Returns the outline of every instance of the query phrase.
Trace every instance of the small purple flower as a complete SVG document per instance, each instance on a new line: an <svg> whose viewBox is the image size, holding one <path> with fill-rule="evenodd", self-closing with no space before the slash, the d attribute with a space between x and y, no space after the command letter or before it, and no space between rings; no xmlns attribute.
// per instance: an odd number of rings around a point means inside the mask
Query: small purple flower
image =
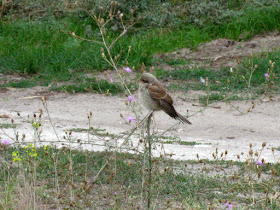
<svg viewBox="0 0 280 210"><path fill-rule="evenodd" d="M125 67L124 70L124 71L128 72L132 72L132 71L129 67Z"/></svg>
<svg viewBox="0 0 280 210"><path fill-rule="evenodd" d="M131 95L127 97L127 99L129 102L133 102L134 100L133 96Z"/></svg>
<svg viewBox="0 0 280 210"><path fill-rule="evenodd" d="M110 82L113 82L113 80L111 76L110 78Z"/></svg>
<svg viewBox="0 0 280 210"><path fill-rule="evenodd" d="M114 192L114 195L117 196L118 192Z"/></svg>
<svg viewBox="0 0 280 210"><path fill-rule="evenodd" d="M264 75L266 79L266 81L269 81L269 75L270 74L266 73Z"/></svg>
<svg viewBox="0 0 280 210"><path fill-rule="evenodd" d="M135 121L134 117L130 116L129 117L128 115L127 120L129 123L131 122L134 122Z"/></svg>
<svg viewBox="0 0 280 210"><path fill-rule="evenodd" d="M7 139L3 139L2 142L2 144L9 145L12 143Z"/></svg>
<svg viewBox="0 0 280 210"><path fill-rule="evenodd" d="M231 210L232 208L232 204L231 204L228 202L225 204L228 210Z"/></svg>
<svg viewBox="0 0 280 210"><path fill-rule="evenodd" d="M256 160L256 165L262 166L263 165L264 165L262 161L258 160L257 162Z"/></svg>

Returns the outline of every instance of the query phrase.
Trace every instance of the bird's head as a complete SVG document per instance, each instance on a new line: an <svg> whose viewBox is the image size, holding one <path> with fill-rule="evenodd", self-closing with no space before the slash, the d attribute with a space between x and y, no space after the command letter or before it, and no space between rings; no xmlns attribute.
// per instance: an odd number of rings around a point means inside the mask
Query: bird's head
<svg viewBox="0 0 280 210"><path fill-rule="evenodd" d="M159 82L152 74L148 73L143 73L139 81L142 83L149 84L159 84Z"/></svg>

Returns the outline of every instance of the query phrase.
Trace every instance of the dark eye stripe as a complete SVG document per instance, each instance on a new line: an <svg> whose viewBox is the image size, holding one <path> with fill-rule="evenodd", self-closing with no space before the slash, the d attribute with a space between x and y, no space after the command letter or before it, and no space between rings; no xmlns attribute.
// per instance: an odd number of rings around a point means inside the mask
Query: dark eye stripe
<svg viewBox="0 0 280 210"><path fill-rule="evenodd" d="M147 83L148 83L148 81L143 79L141 79L142 82Z"/></svg>

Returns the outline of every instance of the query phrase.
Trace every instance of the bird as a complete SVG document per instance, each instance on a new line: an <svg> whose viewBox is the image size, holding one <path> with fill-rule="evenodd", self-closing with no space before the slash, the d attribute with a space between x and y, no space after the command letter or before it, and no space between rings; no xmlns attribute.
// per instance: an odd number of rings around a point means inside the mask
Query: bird
<svg viewBox="0 0 280 210"><path fill-rule="evenodd" d="M176 111L173 105L173 101L171 97L161 85L159 81L157 80L155 76L149 73L143 73L139 81L139 95L140 103L149 110L152 111L159 111L161 110L168 114L171 117L175 119L179 120L184 123L192 124L190 121Z"/></svg>

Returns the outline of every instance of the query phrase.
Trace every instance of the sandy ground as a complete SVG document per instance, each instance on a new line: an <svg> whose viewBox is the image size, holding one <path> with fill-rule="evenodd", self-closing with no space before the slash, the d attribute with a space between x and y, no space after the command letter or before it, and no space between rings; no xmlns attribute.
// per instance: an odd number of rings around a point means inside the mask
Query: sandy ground
<svg viewBox="0 0 280 210"><path fill-rule="evenodd" d="M157 57L168 56L169 58L180 59L185 58L183 59L192 60L193 65L198 65L206 67L211 67L215 69L215 70L219 70L223 67L236 67L243 59L248 57L254 55L262 53L266 54L268 52L279 49L280 45L280 38L279 33L280 32L276 31L266 35L260 35L255 37L250 40L244 41L237 41L226 39L220 39L214 40L210 42L201 44L196 50L192 50L185 48L175 51L171 53L159 54L155 56ZM168 66L163 66L159 64L162 68L168 69Z"/></svg>
<svg viewBox="0 0 280 210"><path fill-rule="evenodd" d="M166 132L168 136L178 135L182 141L193 141L199 144L193 146L174 144L164 144L165 153L173 153L173 158L182 160L191 159L196 159L196 153L201 158L206 158L213 159L212 154L218 148L219 154L227 150L228 152L227 159L231 159L236 160L236 156L240 155L243 161L248 155L249 147L249 143L252 143L254 151L260 150L264 141L267 145L260 156L267 162L272 162L279 161L280 155L280 151L275 150L275 159L270 148L280 148L280 131L279 127L280 123L280 95L272 99L274 100L264 102L260 100L255 101L256 105L252 112L243 115L230 105L223 103L216 104L213 108L208 108L202 112L196 114L189 118L193 125L187 125L180 124L172 132ZM131 130L136 124L136 122L129 124L119 116L122 114L125 118L133 114L128 108L125 103L126 98L116 97L118 96L110 97L91 93L83 94L54 93L47 91L46 87L36 87L31 89L15 89L9 88L1 92L0 105L0 115L9 115L11 118L0 118L0 123L10 123L12 118L18 126L17 129L20 137L25 134L27 140L32 141L34 137L34 131L31 125L21 118L17 116L17 112L20 112L22 117L27 118L28 115L32 117L34 113L38 115L40 108L44 109L41 100L41 96L47 96L48 109L56 131L60 139L65 135L65 130L73 128L88 128L88 122L87 115L91 110L93 114L92 127L106 129L107 132L116 134ZM192 114L202 109L198 102L183 100L182 94L173 94L177 110L183 114L187 113ZM155 114L155 122L154 129L160 133L174 125L177 122L161 111ZM53 141L57 140L55 133L47 117L43 117L41 139L45 141ZM100 150L106 148L98 145L104 145L104 139L97 138L90 136L91 140L96 142L97 145L91 146L86 146L87 149ZM245 111L251 106L251 102L243 101L236 101L231 103L239 108L241 111ZM0 138L6 138L6 134L15 138L15 130L10 128L0 130ZM82 140L87 140L87 133L73 132L73 138L78 138ZM159 143L153 154L158 155L161 150ZM138 142L137 137L132 137L133 142ZM143 114L148 113L144 109Z"/></svg>
<svg viewBox="0 0 280 210"><path fill-rule="evenodd" d="M175 144L164 144L165 153L175 154L171 157L179 160L196 159L196 153L201 158L213 159L212 154L218 148L219 154L228 150L227 159L236 160L238 154L244 161L248 156L249 144L252 143L254 152L262 149L262 143L266 141L266 145L259 158L264 158L266 162L275 162L280 161L280 96L275 96L270 100L256 100L254 109L246 114L242 114L232 106L239 107L240 112L245 112L252 106L251 101L235 101L231 104L220 103L201 112L197 112L203 109L196 100L189 100L198 93L190 90L187 94L178 92L171 94L175 102L175 107L181 114L185 115L189 112L192 125L180 125L165 135L170 136L179 136L182 141L197 142L194 146ZM111 97L91 93L75 94L49 92L48 87L35 87L28 89L0 88L0 123L10 123L12 118L18 125L16 129L20 137L25 133L27 141L32 141L34 137L34 128L22 118L16 115L19 111L22 117L32 116L39 113L39 108L43 109L41 97L46 95L49 112L55 131L47 117L43 117L41 139L45 141L57 141L57 138L61 140L65 134L65 130L76 128L88 128L88 117L89 111L93 113L92 127L103 129L110 133L117 134L128 132L135 126L136 122L128 124L125 120L127 116L134 116L125 103L126 99L123 95ZM222 66L234 67L241 58L280 47L280 39L279 32L265 36L259 36L244 42L239 42L222 39L203 44L194 52L187 49L182 49L176 52L162 55L179 58L193 59L193 62L211 66L218 70ZM155 116L154 129L160 133L172 127L177 122L162 112L157 112ZM84 146L88 149L95 150L103 150L105 144L116 141L109 138L103 138L91 135L89 139L97 144ZM7 138L7 135L14 138L16 134L14 128L0 129L0 139ZM87 133L73 132L73 139L88 140ZM100 76L105 79L116 78L115 72L105 72ZM0 75L0 84L2 76L6 78L5 82L22 79L20 77ZM158 155L162 152L160 144L156 144L154 155ZM134 146L139 141L139 137L133 135ZM276 148L274 154L270 151L272 147ZM125 119L120 118L121 113ZM134 93L135 99L138 93ZM144 115L147 110L143 110Z"/></svg>

